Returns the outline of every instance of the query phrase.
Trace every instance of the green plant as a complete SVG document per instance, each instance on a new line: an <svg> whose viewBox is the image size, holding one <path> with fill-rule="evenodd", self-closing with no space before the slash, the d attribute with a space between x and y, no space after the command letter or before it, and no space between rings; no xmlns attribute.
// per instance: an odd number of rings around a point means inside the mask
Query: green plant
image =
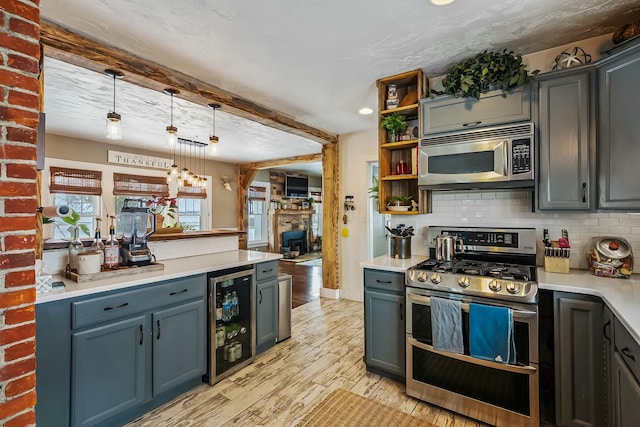
<svg viewBox="0 0 640 427"><path fill-rule="evenodd" d="M67 216L59 217L62 221L68 224L73 227L78 227L85 235L90 236L90 230L86 224L78 223L80 219L80 215L72 209L70 209L70 214ZM58 223L50 218L43 216L43 224L50 223L54 223L58 228Z"/></svg>
<svg viewBox="0 0 640 427"><path fill-rule="evenodd" d="M387 204L390 205L409 205L412 198L411 196L397 195L395 196L390 196L387 200Z"/></svg>
<svg viewBox="0 0 640 427"><path fill-rule="evenodd" d="M381 128L385 129L390 132L392 141L395 141L395 136L407 129L407 124L404 116L398 113L391 113L383 118L381 122Z"/></svg>
<svg viewBox="0 0 640 427"><path fill-rule="evenodd" d="M372 178L374 185L368 189L369 197L376 200L379 198L379 179L377 176L373 176Z"/></svg>
<svg viewBox="0 0 640 427"><path fill-rule="evenodd" d="M442 82L445 91L431 90L436 95L448 94L458 96L472 97L479 99L481 93L493 89L501 89L506 92L526 84L532 80L532 76L538 74L540 70L536 70L529 74L520 54L515 55L513 51L505 50L501 52L489 52L485 51L473 57L451 67Z"/></svg>

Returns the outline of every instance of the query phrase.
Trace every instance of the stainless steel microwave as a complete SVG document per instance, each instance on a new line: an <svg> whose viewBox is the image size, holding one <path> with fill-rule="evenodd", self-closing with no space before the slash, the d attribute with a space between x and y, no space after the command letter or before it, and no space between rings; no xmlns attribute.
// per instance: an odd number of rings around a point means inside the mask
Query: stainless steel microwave
<svg viewBox="0 0 640 427"><path fill-rule="evenodd" d="M430 136L420 140L418 164L418 184L423 189L452 189L534 187L535 174L535 154L534 123L525 122Z"/></svg>

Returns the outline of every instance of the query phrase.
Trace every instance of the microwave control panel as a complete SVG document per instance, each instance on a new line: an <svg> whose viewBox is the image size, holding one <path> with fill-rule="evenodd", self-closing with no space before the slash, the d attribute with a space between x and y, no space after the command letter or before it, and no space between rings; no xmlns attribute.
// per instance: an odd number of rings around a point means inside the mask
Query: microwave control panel
<svg viewBox="0 0 640 427"><path fill-rule="evenodd" d="M511 144L512 156L512 174L516 174L527 173L531 171L531 138L523 138L521 139L514 139Z"/></svg>

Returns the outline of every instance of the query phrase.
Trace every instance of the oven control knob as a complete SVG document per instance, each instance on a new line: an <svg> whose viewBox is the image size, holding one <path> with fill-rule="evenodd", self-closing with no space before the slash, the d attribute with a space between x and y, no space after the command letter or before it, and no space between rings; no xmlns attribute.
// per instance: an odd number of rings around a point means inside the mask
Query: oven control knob
<svg viewBox="0 0 640 427"><path fill-rule="evenodd" d="M513 282L509 282L506 286L507 291L512 294L517 294L519 293L521 289L521 285L519 283Z"/></svg>
<svg viewBox="0 0 640 427"><path fill-rule="evenodd" d="M502 288L502 284L500 282L496 280L492 280L489 284L489 289L495 292L499 292Z"/></svg>
<svg viewBox="0 0 640 427"><path fill-rule="evenodd" d="M470 282L468 277L464 276L458 279L458 285L463 288L466 288L470 286Z"/></svg>
<svg viewBox="0 0 640 427"><path fill-rule="evenodd" d="M441 283L442 279L441 280L441 276L439 273L435 273L431 275L430 279L432 283L437 284Z"/></svg>
<svg viewBox="0 0 640 427"><path fill-rule="evenodd" d="M427 273L423 272L420 272L417 276L417 280L420 282L426 282L427 280Z"/></svg>

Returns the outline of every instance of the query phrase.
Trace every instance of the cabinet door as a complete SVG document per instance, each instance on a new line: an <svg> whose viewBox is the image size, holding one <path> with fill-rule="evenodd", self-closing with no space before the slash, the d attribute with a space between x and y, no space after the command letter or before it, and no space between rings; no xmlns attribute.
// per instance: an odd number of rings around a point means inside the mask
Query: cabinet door
<svg viewBox="0 0 640 427"><path fill-rule="evenodd" d="M256 319L256 352L261 353L274 345L277 337L278 327L278 283L276 278L268 281L257 284L257 294L256 298L257 302Z"/></svg>
<svg viewBox="0 0 640 427"><path fill-rule="evenodd" d="M370 366L400 377L405 378L405 346L404 295L373 291L365 289L365 363Z"/></svg>
<svg viewBox="0 0 640 427"><path fill-rule="evenodd" d="M554 300L555 318L555 332L556 398L557 424L561 426L585 426L598 427L604 425L603 401L604 397L603 346L602 329L603 303L575 295L556 293Z"/></svg>
<svg viewBox="0 0 640 427"><path fill-rule="evenodd" d="M571 73L563 73L550 77L539 79L539 159L538 207L542 210L590 210L592 206L592 158L595 159L592 124L595 120L592 85L594 80L593 68Z"/></svg>
<svg viewBox="0 0 640 427"><path fill-rule="evenodd" d="M506 93L501 90L492 91L481 95L480 99L449 96L420 100L421 137L444 132L469 129L505 123L529 120L531 117L530 86L527 85Z"/></svg>
<svg viewBox="0 0 640 427"><path fill-rule="evenodd" d="M640 386L631 372L622 359L621 355L616 351L614 354L613 367L614 371L613 384L615 391L615 427L637 427L640 421Z"/></svg>
<svg viewBox="0 0 640 427"><path fill-rule="evenodd" d="M205 305L204 300L197 300L152 313L153 337L153 395L155 396L186 381L203 375L206 370L206 349L205 342L206 338Z"/></svg>
<svg viewBox="0 0 640 427"><path fill-rule="evenodd" d="M614 410L615 406L615 391L613 383L614 373L613 367L614 349L614 315L607 306L604 306L603 314L604 364L605 401L606 403L605 408L606 426L614 426L615 414Z"/></svg>
<svg viewBox="0 0 640 427"><path fill-rule="evenodd" d="M73 334L72 339L72 409L72 422L74 426L94 425L135 406L145 401L145 377L146 359L150 346L149 321L147 316L140 316Z"/></svg>
<svg viewBox="0 0 640 427"><path fill-rule="evenodd" d="M640 45L636 45L628 51L609 61L605 61L598 69L599 87L599 157L600 208L640 210L640 187L637 181L640 158L640 123L637 105L640 98L640 86L637 79L640 74Z"/></svg>

